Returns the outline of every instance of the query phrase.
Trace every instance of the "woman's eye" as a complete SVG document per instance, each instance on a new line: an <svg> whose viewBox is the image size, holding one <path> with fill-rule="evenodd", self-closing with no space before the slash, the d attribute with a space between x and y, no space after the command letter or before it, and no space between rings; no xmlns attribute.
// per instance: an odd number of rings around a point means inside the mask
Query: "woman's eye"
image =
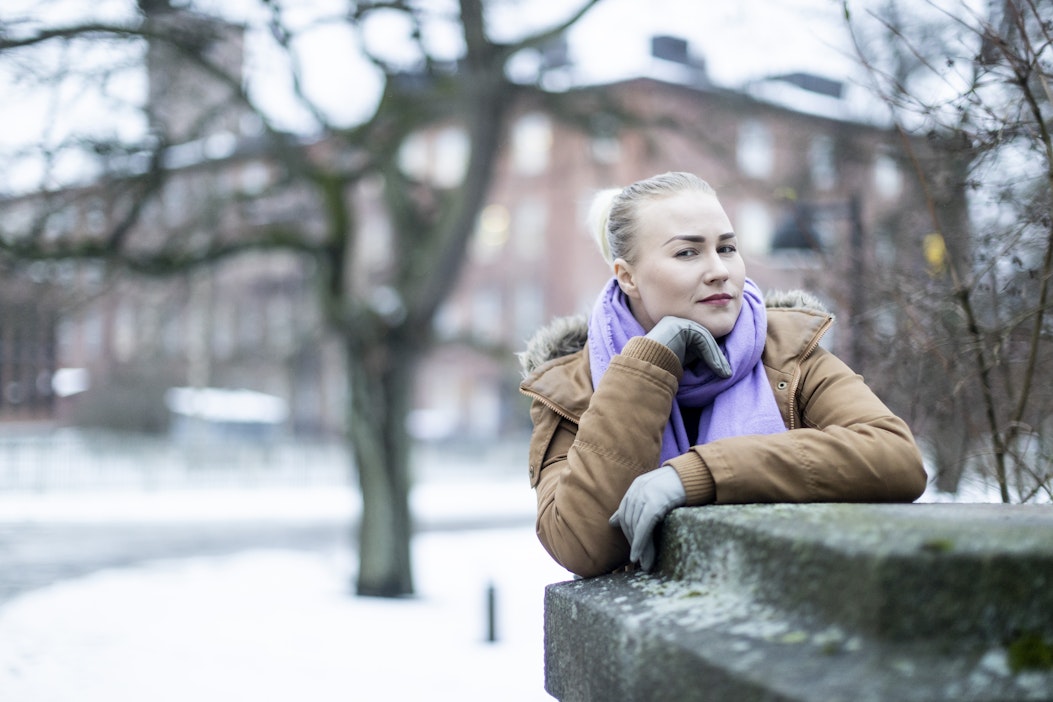
<svg viewBox="0 0 1053 702"><path fill-rule="evenodd" d="M684 249L677 252L675 256L679 258L686 258L694 256L698 253L695 249Z"/></svg>
<svg viewBox="0 0 1053 702"><path fill-rule="evenodd" d="M722 254L731 254L736 252L737 248L733 245L724 245L719 248L718 252Z"/></svg>

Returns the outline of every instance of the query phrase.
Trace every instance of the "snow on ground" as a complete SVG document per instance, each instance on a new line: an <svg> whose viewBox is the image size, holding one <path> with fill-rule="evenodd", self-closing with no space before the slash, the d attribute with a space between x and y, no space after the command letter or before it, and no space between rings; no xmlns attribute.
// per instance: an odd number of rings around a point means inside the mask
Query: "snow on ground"
<svg viewBox="0 0 1053 702"><path fill-rule="evenodd" d="M179 702L245 699L260 702L300 699L314 702L360 700L551 700L543 689L542 611L544 585L568 577L542 550L529 527L506 530L422 534L415 542L418 595L412 599L393 601L348 596L352 572L347 555L256 550L229 557L154 562L140 567L105 571L23 595L0 609L0 699L22 702L125 701ZM491 582L496 589L498 642L487 643L486 590Z"/></svg>
<svg viewBox="0 0 1053 702"><path fill-rule="evenodd" d="M395 601L351 596L355 554L343 550L330 553L271 550L246 551L232 556L160 560L132 567L106 570L24 594L0 605L0 699L4 702L208 702L246 699L255 702L385 700L551 700L543 688L543 586L570 577L541 548L530 524L534 496L521 479L487 482L430 482L413 489L414 510L432 525L463 517L522 516L521 527L424 531L413 540L416 597ZM149 519L254 518L354 518L361 503L350 488L283 489L20 495L0 496L2 519L142 522ZM492 583L496 596L497 643L487 643L486 592Z"/></svg>

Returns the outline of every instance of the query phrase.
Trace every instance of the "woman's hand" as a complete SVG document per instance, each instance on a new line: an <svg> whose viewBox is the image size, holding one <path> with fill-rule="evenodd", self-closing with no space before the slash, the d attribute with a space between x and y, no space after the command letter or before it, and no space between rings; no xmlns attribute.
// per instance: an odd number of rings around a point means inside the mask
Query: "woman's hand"
<svg viewBox="0 0 1053 702"><path fill-rule="evenodd" d="M726 378L731 376L730 365L713 336L706 328L694 321L672 316L665 316L646 335L646 337L660 342L676 354L682 365L700 357L719 377Z"/></svg>
<svg viewBox="0 0 1053 702"><path fill-rule="evenodd" d="M656 552L652 536L655 527L673 508L681 506L686 502L686 493L677 471L667 464L659 468L639 476L633 481L609 522L611 526L620 527L630 545L630 561L639 563L644 570L650 570L655 563Z"/></svg>

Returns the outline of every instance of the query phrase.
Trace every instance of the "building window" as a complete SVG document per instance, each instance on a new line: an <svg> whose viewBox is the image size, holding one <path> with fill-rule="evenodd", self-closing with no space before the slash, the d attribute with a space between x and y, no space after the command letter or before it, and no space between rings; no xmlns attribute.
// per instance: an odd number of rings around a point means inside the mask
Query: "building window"
<svg viewBox="0 0 1053 702"><path fill-rule="evenodd" d="M476 231L472 243L472 253L475 260L484 263L493 261L501 251L509 239L510 217L508 210L503 204L492 204L485 207L478 216Z"/></svg>
<svg viewBox="0 0 1053 702"><path fill-rule="evenodd" d="M90 310L85 313L81 323L81 331L85 356L90 361L101 359L104 349L104 321L99 311L95 310Z"/></svg>
<svg viewBox="0 0 1053 702"><path fill-rule="evenodd" d="M521 117L514 123L512 136L513 164L516 173L526 176L541 174L547 169L553 139L551 123L548 117L540 113L531 113Z"/></svg>
<svg viewBox="0 0 1053 702"><path fill-rule="evenodd" d="M809 147L808 158L813 185L820 190L830 190L836 185L837 173L835 155L835 144L833 139L823 134L812 139Z"/></svg>
<svg viewBox="0 0 1053 702"><path fill-rule="evenodd" d="M108 221L105 204L100 198L92 198L83 214L83 226L86 231L91 234L101 234L106 231Z"/></svg>
<svg viewBox="0 0 1053 702"><path fill-rule="evenodd" d="M453 301L447 300L437 312L433 320L433 329L436 337L443 341L453 339L464 333L466 325L462 306Z"/></svg>
<svg viewBox="0 0 1053 702"><path fill-rule="evenodd" d="M278 353L287 355L294 352L297 339L295 326L296 312L289 294L282 292L272 296L268 301L266 306L268 336L271 348Z"/></svg>
<svg viewBox="0 0 1053 702"><path fill-rule="evenodd" d="M738 204L734 226L742 253L748 255L765 255L770 253L774 229L773 218L768 207L759 201L746 200Z"/></svg>
<svg viewBox="0 0 1053 702"><path fill-rule="evenodd" d="M530 339L542 324L543 308L543 296L540 286L535 282L521 284L517 287L514 300L515 308L514 316L517 341L524 342Z"/></svg>
<svg viewBox="0 0 1053 702"><path fill-rule="evenodd" d="M126 362L133 358L137 350L137 330L141 326L132 303L127 299L119 303L114 314L113 331L113 351L117 361Z"/></svg>
<svg viewBox="0 0 1053 702"><path fill-rule="evenodd" d="M162 332L162 346L166 355L170 357L183 356L186 346L184 341L187 337L186 330L188 326L184 318L184 314L178 312L171 308L166 315Z"/></svg>
<svg viewBox="0 0 1053 702"><path fill-rule="evenodd" d="M164 210L164 223L170 227L178 227L187 220L187 213L192 199L188 182L184 177L176 176L168 181L162 193L162 199Z"/></svg>
<svg viewBox="0 0 1053 702"><path fill-rule="evenodd" d="M358 231L360 235L356 237L352 258L349 263L359 276L363 273L387 269L394 259L394 239L391 220L381 205L384 200L384 190L383 179L379 177L369 177L362 180L354 190L352 196L359 213Z"/></svg>
<svg viewBox="0 0 1053 702"><path fill-rule="evenodd" d="M529 198L518 203L515 208L513 229L516 251L521 259L531 261L538 260L544 252L545 236L545 229L547 221L547 208L545 202L534 198Z"/></svg>
<svg viewBox="0 0 1053 702"><path fill-rule="evenodd" d="M407 136L402 142L397 153L396 159L399 169L405 174L419 180L426 179L429 159L427 139L422 132L416 132Z"/></svg>
<svg viewBox="0 0 1053 702"><path fill-rule="evenodd" d="M881 154L876 157L873 166L873 181L876 189L880 196L889 199L899 196L902 189L902 175L896 161L887 154Z"/></svg>
<svg viewBox="0 0 1053 702"><path fill-rule="evenodd" d="M432 134L417 132L410 135L402 142L397 155L397 162L400 170L407 175L420 180L426 180L438 187L451 188L461 183L466 173L470 152L470 143L466 131L461 126L448 126Z"/></svg>
<svg viewBox="0 0 1053 702"><path fill-rule="evenodd" d="M737 151L737 161L740 171L747 176L758 178L765 178L771 176L774 165L774 140L770 129L764 124L756 120L747 120L740 125L738 134Z"/></svg>
<svg viewBox="0 0 1053 702"><path fill-rule="evenodd" d="M250 162L243 167L238 174L238 187L241 192L250 196L257 196L263 193L271 183L271 173L269 168L261 162Z"/></svg>
<svg viewBox="0 0 1053 702"><path fill-rule="evenodd" d="M469 399L468 422L468 431L470 435L477 437L491 437L497 434L500 426L501 413L500 390L493 382L489 382L484 378L477 378L473 383Z"/></svg>
<svg viewBox="0 0 1053 702"><path fill-rule="evenodd" d="M596 163L604 165L612 165L617 163L621 158L621 145L619 140L614 136L594 136L590 141L590 152L593 159Z"/></svg>
<svg viewBox="0 0 1053 702"><path fill-rule="evenodd" d="M75 212L69 208L51 210L45 219L44 234L45 239L50 240L55 240L63 238L76 230Z"/></svg>
<svg viewBox="0 0 1053 702"><path fill-rule="evenodd" d="M460 127L447 127L440 131L435 138L435 155L432 170L433 183L440 187L455 187L461 183L466 173L470 152L470 144L465 130Z"/></svg>
<svg viewBox="0 0 1053 702"><path fill-rule="evenodd" d="M262 344L265 337L264 330L265 316L260 306L260 302L254 299L243 300L239 310L238 327L238 343L241 348L257 350Z"/></svg>
<svg viewBox="0 0 1053 702"><path fill-rule="evenodd" d="M482 341L495 342L502 337L502 305L501 292L496 286L486 286L477 290L472 299L472 328L473 336Z"/></svg>
<svg viewBox="0 0 1053 702"><path fill-rule="evenodd" d="M212 329L211 333L213 353L218 359L225 360L230 358L234 355L236 342L234 332L237 316L232 302L222 298L215 301L212 313Z"/></svg>

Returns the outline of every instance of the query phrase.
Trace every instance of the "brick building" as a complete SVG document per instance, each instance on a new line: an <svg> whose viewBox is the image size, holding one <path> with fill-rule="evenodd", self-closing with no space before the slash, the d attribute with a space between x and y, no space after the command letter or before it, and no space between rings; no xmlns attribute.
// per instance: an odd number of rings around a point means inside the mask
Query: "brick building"
<svg viewBox="0 0 1053 702"><path fill-rule="evenodd" d="M864 296L864 278L892 265L920 265L921 203L908 187L896 134L854 122L803 112L754 98L746 93L712 88L704 79L675 83L647 77L592 89L614 97L653 122L671 125L642 131L584 133L561 124L554 116L526 107L515 119L463 278L440 320L440 335L449 338L473 337L501 348L521 349L535 329L553 317L587 312L610 273L585 227L586 213L595 192L669 170L694 171L715 186L738 234L749 275L764 289L804 288L819 295L842 318L828 342L852 364L866 363L854 341L861 323L874 316ZM521 427L526 417L507 358L500 360L462 344L438 350L422 372L420 405L435 432L487 435ZM840 110L837 94L809 92L808 99L835 114Z"/></svg>
<svg viewBox="0 0 1053 702"><path fill-rule="evenodd" d="M585 130L569 126L539 107L522 104L513 119L461 281L435 322L439 345L422 366L412 428L421 437L488 437L526 429L526 408L516 391L518 368L513 355L539 326L556 316L587 312L610 273L585 228L585 213L594 192L668 170L694 171L714 185L740 237L749 275L763 288L805 287L819 294L844 320L829 342L853 364L866 364L853 344L853 330L876 317L861 294L866 277L891 265L920 265L921 207L907 181L896 136L845 118L837 83L809 76L785 75L777 83L808 98L807 111L708 84L702 64L659 60L660 75L575 90L582 100L615 99L650 126L620 130L607 112ZM37 347L48 373L60 368L86 369L96 389L110 388L110 399L95 403L147 423L161 412L164 391L171 386L246 388L277 395L289 403L291 430L307 432L343 430L344 395L339 352L322 334L306 262L293 256L252 255L220 263L184 279L97 278L82 272L77 288L91 291L57 309L50 344ZM172 147L172 171L160 196L141 219L159 235L194 235L182 218L211 197L264 192L279 171L254 145L249 115L223 115L211 135ZM409 140L400 156L403 168L438 182L455 183L464 169L464 136L454 124ZM262 227L285 218L311 223L312 202L287 190L281 199L257 201L251 208L228 210L211 227ZM376 193L366 187L355 193L361 206L361 225L369 230L360 266L387 255ZM180 89L154 97L156 118L177 126L192 119L179 104ZM79 212L77 226L87 227L115 215L101 198ZM170 86L188 88L191 101L210 101L199 80L171 80ZM33 202L5 202L8 216ZM331 149L325 142L303 148Z"/></svg>

